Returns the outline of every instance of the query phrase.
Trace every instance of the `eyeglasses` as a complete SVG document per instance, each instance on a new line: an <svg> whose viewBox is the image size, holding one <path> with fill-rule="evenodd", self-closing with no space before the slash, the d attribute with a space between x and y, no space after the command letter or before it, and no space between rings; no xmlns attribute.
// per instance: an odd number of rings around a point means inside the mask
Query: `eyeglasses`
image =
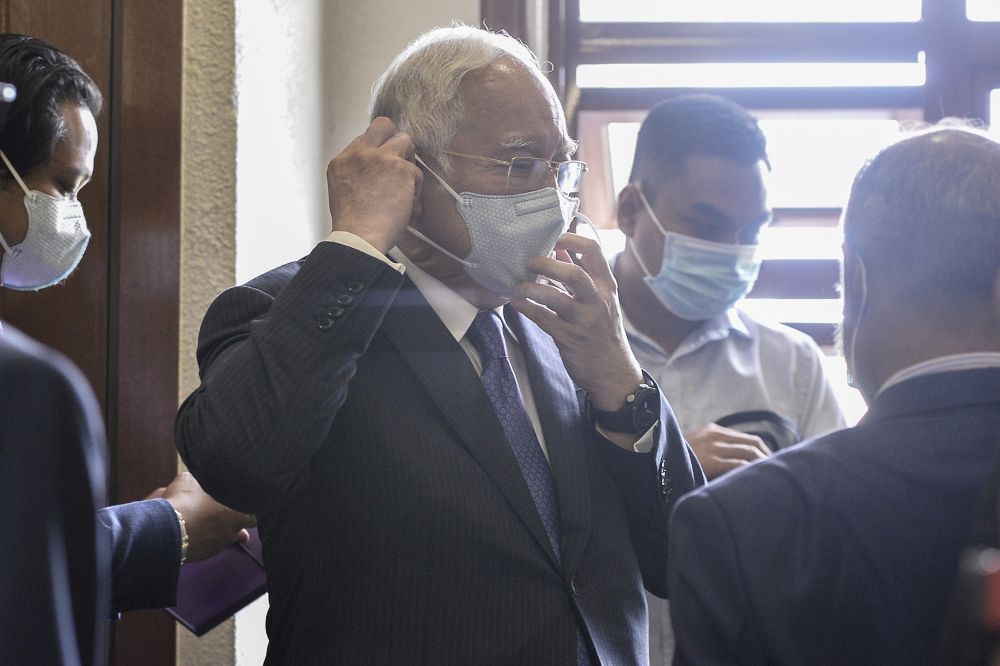
<svg viewBox="0 0 1000 666"><path fill-rule="evenodd" d="M440 152L452 156L488 162L507 169L507 187L538 189L547 185L548 179L554 176L556 187L565 194L572 194L579 191L584 174L589 170L586 162L573 160L556 162L534 157L515 157L509 160L502 160L448 151Z"/></svg>

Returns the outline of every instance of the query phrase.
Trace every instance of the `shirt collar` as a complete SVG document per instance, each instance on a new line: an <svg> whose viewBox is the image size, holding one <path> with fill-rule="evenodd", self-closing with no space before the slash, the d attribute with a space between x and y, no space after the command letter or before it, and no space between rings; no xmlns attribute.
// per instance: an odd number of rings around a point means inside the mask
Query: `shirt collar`
<svg viewBox="0 0 1000 666"><path fill-rule="evenodd" d="M404 265L408 276L456 341L460 341L466 334L479 310L456 292L434 277L414 264L397 246L388 252L390 258ZM504 314L504 308L501 306L496 309L507 333L516 340L517 338L507 323Z"/></svg>
<svg viewBox="0 0 1000 666"><path fill-rule="evenodd" d="M1000 368L1000 352L974 352L943 356L928 360L912 365L893 374L882 386L876 394L880 394L890 387L916 377L944 372L958 371L987 368Z"/></svg>
<svg viewBox="0 0 1000 666"><path fill-rule="evenodd" d="M675 358L693 351L710 342L724 339L734 334L746 339L751 339L751 333L735 308L731 308L725 312L713 318L703 322L683 340L671 357ZM637 329L629 320L623 310L622 315L625 329L630 341L657 350L663 354L662 348L654 340Z"/></svg>

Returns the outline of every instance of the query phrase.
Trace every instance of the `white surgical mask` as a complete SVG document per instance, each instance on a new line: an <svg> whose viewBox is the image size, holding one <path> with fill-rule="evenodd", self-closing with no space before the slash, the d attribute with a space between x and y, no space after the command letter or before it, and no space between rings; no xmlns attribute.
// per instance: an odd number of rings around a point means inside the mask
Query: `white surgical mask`
<svg viewBox="0 0 1000 666"><path fill-rule="evenodd" d="M535 280L538 276L527 269L528 260L537 256L548 256L575 216L584 217L577 210L580 201L552 187L514 195L490 195L466 192L459 194L452 188L417 155L416 159L453 197L469 231L471 250L466 258L457 257L421 232L408 226L408 231L463 266L467 275L478 284L495 293L510 297L518 283Z"/></svg>
<svg viewBox="0 0 1000 666"><path fill-rule="evenodd" d="M707 241L666 231L658 219L643 193L639 189L639 196L652 220L664 237L663 256L660 271L654 274L646 267L633 242L629 241L628 246L644 274L646 283L654 294L669 311L686 320L701 321L720 315L733 306L751 290L758 274L761 263L756 244L739 245Z"/></svg>
<svg viewBox="0 0 1000 666"><path fill-rule="evenodd" d="M28 228L24 240L11 247L0 234L0 240L4 253L0 262L0 285L15 290L38 290L52 285L66 278L78 265L86 249L91 235L88 229L81 204L76 199L57 198L36 190L29 190L4 153L0 150L0 156L25 194L24 203L28 216Z"/></svg>

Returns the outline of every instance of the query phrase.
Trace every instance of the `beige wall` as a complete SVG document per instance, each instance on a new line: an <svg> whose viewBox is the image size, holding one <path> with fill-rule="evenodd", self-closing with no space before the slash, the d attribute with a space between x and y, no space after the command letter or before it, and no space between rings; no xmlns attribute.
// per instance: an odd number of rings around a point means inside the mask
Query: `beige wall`
<svg viewBox="0 0 1000 666"><path fill-rule="evenodd" d="M305 255L329 229L324 175L326 162L367 127L367 104L372 82L401 48L424 30L456 19L471 24L479 21L479 0L413 0L405 3L383 0L185 0L185 30L182 200L180 398L186 397L199 383L194 355L198 327L211 300L224 289L272 267ZM198 640L182 629L178 633L178 663L187 666L261 664L266 646L263 622L266 602L261 601Z"/></svg>

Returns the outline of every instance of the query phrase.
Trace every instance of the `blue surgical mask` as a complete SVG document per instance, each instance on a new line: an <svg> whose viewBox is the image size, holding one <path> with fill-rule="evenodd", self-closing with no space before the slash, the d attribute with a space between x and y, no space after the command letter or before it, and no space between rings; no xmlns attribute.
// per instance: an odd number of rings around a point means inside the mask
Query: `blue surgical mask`
<svg viewBox="0 0 1000 666"><path fill-rule="evenodd" d="M633 242L629 241L628 246L645 275L645 282L654 294L669 311L686 320L698 321L710 319L724 313L750 292L758 274L761 263L756 244L731 244L708 241L666 231L658 219L643 193L639 189L639 196L652 220L664 237L663 257L659 273L654 274L648 269L636 250Z"/></svg>

